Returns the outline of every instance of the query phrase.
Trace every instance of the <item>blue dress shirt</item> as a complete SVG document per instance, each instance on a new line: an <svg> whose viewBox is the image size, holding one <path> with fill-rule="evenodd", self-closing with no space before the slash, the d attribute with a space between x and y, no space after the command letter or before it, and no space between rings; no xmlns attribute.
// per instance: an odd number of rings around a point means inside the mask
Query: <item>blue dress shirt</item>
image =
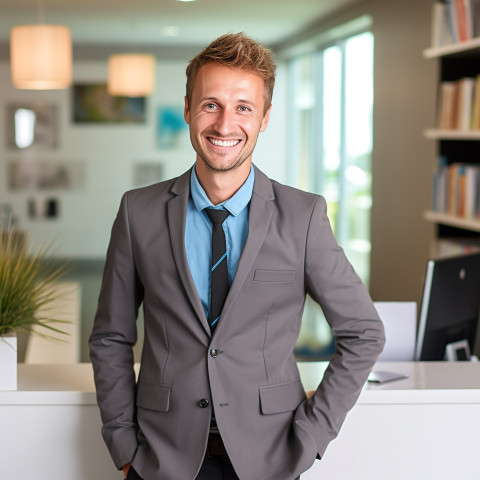
<svg viewBox="0 0 480 480"><path fill-rule="evenodd" d="M190 196L187 209L185 236L185 247L189 267L207 318L209 317L211 282L211 261L212 225L204 209L208 208L225 209L231 212L223 224L226 241L229 285L231 285L235 276L237 268L248 234L249 203L252 196L254 181L254 174L253 165L247 179L238 191L230 198L217 206L213 206L197 178L194 165L192 171L190 185Z"/></svg>

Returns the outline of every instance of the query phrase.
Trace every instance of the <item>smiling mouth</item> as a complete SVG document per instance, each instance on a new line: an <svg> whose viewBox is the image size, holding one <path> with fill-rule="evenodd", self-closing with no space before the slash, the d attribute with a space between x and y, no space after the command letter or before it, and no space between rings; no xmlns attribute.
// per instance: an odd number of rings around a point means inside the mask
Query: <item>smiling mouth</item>
<svg viewBox="0 0 480 480"><path fill-rule="evenodd" d="M238 139L232 140L221 140L210 137L207 137L210 143L214 144L213 145L226 148L235 146L242 141Z"/></svg>

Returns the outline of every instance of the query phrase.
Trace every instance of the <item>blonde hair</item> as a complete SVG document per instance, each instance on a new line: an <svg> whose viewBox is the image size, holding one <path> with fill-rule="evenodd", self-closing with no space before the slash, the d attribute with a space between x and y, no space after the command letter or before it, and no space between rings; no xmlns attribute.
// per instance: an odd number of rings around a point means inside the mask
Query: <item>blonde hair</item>
<svg viewBox="0 0 480 480"><path fill-rule="evenodd" d="M189 62L186 71L187 80L186 85L186 95L188 103L190 104L196 75L199 71L200 67L209 62L214 62L226 66L240 68L258 74L263 78L265 85L265 100L264 113L270 108L274 87L276 66L273 60L273 52L263 45L242 33L235 34L226 34L219 37L210 44Z"/></svg>

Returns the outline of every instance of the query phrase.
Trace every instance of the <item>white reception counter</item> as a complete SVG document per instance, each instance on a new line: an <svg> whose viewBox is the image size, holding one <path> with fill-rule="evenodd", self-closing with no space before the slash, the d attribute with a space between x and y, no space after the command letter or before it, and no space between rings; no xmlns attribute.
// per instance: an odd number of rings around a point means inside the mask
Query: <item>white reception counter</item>
<svg viewBox="0 0 480 480"><path fill-rule="evenodd" d="M377 365L375 370L385 370L408 374L410 378L380 385L367 385L354 408L349 414L339 436L329 447L323 459L315 462L312 468L302 476L302 480L429 480L459 480L479 477L480 469L478 458L478 438L480 434L480 363L441 363L386 363ZM16 480L110 480L122 478L121 474L114 468L100 435L101 424L95 396L91 364L72 364L68 365L18 365L18 392L0 392L0 464L1 478ZM320 380L326 365L322 363L298 363L305 389L314 389Z"/></svg>

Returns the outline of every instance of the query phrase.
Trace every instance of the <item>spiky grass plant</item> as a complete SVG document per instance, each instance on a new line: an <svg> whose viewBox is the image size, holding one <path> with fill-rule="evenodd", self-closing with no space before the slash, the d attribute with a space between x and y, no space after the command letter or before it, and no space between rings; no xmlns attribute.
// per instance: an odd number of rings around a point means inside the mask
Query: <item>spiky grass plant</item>
<svg viewBox="0 0 480 480"><path fill-rule="evenodd" d="M58 319L45 317L48 313L48 308L56 299L55 283L67 273L66 264L59 264L49 252L49 248L40 247L31 253L29 243L12 225L5 231L0 233L0 336L14 333L21 330L30 334L35 327L35 334L50 338L61 338L65 333L59 328L59 324L68 322Z"/></svg>

